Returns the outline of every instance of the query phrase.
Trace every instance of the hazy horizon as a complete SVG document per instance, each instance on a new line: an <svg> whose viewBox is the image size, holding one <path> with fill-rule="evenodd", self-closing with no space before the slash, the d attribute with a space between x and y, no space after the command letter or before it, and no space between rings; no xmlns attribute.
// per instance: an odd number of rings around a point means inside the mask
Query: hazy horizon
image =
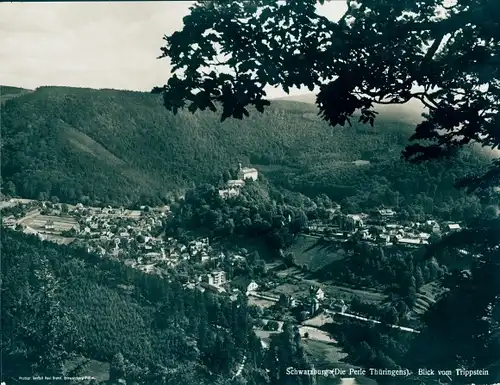
<svg viewBox="0 0 500 385"><path fill-rule="evenodd" d="M139 91L150 91L153 87L165 84L170 76L170 64L168 59L158 59L164 36L183 28L183 17L188 14L192 1L168 2L150 2L40 3L1 3L0 8L0 78L3 85L31 89L43 86L58 86ZM337 21L347 10L345 0L329 2L322 6L318 5L318 13ZM280 89L267 88L268 98L274 98L288 95ZM290 95L309 93L308 88L304 90L292 89Z"/></svg>

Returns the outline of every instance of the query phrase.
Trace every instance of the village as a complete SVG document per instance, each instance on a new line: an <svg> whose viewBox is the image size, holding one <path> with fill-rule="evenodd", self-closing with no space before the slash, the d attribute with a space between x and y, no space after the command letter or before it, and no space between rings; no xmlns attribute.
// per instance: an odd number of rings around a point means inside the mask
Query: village
<svg viewBox="0 0 500 385"><path fill-rule="evenodd" d="M204 291L227 296L234 301L241 295L245 295L251 304L260 309L262 322L258 333L265 345L271 333L279 332L284 320L291 320L300 324L301 333L304 337L329 343L334 342L329 335L319 328L339 315L367 322L381 323L362 314L349 311L349 302L356 297L375 303L383 301L384 295L368 288L338 286L311 279L296 267L291 267L279 260L262 262L261 269L265 274L252 274L248 266L252 252L243 248L235 247L229 250L206 237L196 238L186 236L181 239L165 235L163 227L164 220L172 214L169 206L153 207L141 206L139 210L108 207L89 207L82 204L70 205L53 202L17 199L2 202L4 226L29 234L33 234L43 240L81 247L104 258L113 258L142 271L167 277L173 273L181 274L187 289ZM460 223L429 220L422 222L401 221L396 210L388 208L376 209L368 213L343 214L340 205L336 204L328 212L328 218L310 220L300 236L335 244L340 244L354 238L366 243L386 247L416 248L428 244L431 238L462 229ZM238 170L238 180L228 180L225 188L219 190L220 197L226 199L238 195L247 180L258 180L258 171L254 168L243 168L240 163ZM419 332L410 328L398 325L391 326L407 332Z"/></svg>
<svg viewBox="0 0 500 385"><path fill-rule="evenodd" d="M413 222L401 223L397 216L397 212L392 209L378 209L374 210L370 213L366 213L339 215L340 209L339 205L336 210L330 210L331 214L329 220L323 221L318 220L309 222L307 229L308 234L319 236L324 236L331 239L345 240L357 233L365 242L380 244L388 246L397 245L408 247L417 247L423 245L429 244L429 239L433 236L440 236L443 234L455 231L459 231L462 227L460 223L449 221L439 222L435 220L427 220L424 222Z"/></svg>
<svg viewBox="0 0 500 385"><path fill-rule="evenodd" d="M121 207L92 207L81 204L71 205L57 202L13 198L0 201L3 226L35 236L42 240L79 247L102 258L111 258L149 274L156 274L167 278L174 275L180 278L184 288L226 297L230 302L244 297L255 310L255 332L264 348L268 348L273 334L281 332L285 322L291 322L297 325L304 344L315 357L321 357L314 364L319 368L330 368L332 364L344 368L353 368L351 364L340 363L347 355L341 345L326 328L337 321L381 324L380 320L351 307L356 300L376 305L382 305L388 298L385 294L369 287L353 286L317 279L296 264L292 266L286 261L287 250L280 251L281 259L269 260L255 260L254 251L236 245L228 246L208 237L189 234L170 236L165 233L165 221L174 215L168 205L157 207L141 206L134 210ZM430 243L435 238L462 228L462 223L431 220L416 222L402 220L396 208L379 208L366 213L344 214L340 205L334 204L325 218L309 220L295 242L309 245L324 244L337 246L352 240L384 248L399 248L411 250ZM258 169L244 168L239 164L237 179L228 181L217 193L223 200L238 196L248 180L258 181ZM419 318L441 292L441 288L431 283L420 289L413 315ZM404 333L421 333L409 325L383 323ZM308 246L309 252L294 251L296 260L309 260L316 249ZM243 368L245 358L238 370L238 374Z"/></svg>
<svg viewBox="0 0 500 385"><path fill-rule="evenodd" d="M363 288L349 288L330 286L307 279L303 273L286 265L281 261L266 261L264 267L265 277L254 277L245 270L239 269L239 275L228 274L224 267L246 264L251 252L243 248L224 249L207 238L190 238L180 239L164 236L163 221L171 214L169 206L152 208L143 206L138 210L108 207L101 208L39 201L22 199L12 199L2 202L4 226L36 236L43 240L83 247L89 252L105 257L117 259L130 266L148 273L166 275L189 266L190 273L185 275L184 287L194 290L207 291L221 295L226 295L234 301L239 295L246 295L250 303L261 309L263 322L260 332L264 342L271 332L277 332L285 319L292 319L302 324L301 331L304 336L332 342L330 337L317 328L330 321L336 313L370 322L379 322L365 317L361 314L348 313L350 299L359 294L363 297L374 295L378 300L379 293L367 291ZM329 218L309 221L304 231L303 237L317 238L334 243L346 242L354 237L363 242L389 247L393 246L413 248L428 244L430 238L461 229L460 223L429 220L420 223L400 221L396 210L387 208L376 209L369 213L343 214L339 204L329 211ZM237 195L248 179L257 180L258 170L251 168L242 168L240 163L238 179L227 181L227 188L219 190L219 195L224 199ZM409 328L392 325L408 332L419 332Z"/></svg>

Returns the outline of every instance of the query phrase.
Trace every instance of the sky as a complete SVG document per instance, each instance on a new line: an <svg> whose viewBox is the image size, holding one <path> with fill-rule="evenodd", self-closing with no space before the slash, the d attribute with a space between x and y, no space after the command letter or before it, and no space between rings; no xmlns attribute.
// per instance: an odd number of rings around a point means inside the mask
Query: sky
<svg viewBox="0 0 500 385"><path fill-rule="evenodd" d="M51 85L97 88L108 88L150 91L153 87L165 84L171 74L168 59L157 60L163 42L162 37L182 28L184 16L188 14L191 2L146 1L142 2L0 3L0 84L33 89L40 86ZM319 7L319 13L334 20L340 19L346 9L345 0L330 1ZM269 89L268 97L286 96L284 91ZM306 91L293 90L292 94L299 94Z"/></svg>

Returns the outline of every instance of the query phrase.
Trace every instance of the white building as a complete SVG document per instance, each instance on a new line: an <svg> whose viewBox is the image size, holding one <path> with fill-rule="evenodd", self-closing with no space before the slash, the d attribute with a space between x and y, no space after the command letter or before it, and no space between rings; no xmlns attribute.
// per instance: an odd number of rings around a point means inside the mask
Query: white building
<svg viewBox="0 0 500 385"><path fill-rule="evenodd" d="M226 273L223 271L215 271L207 275L207 282L211 285L216 286L220 286L226 283L227 281L226 277Z"/></svg>
<svg viewBox="0 0 500 385"><path fill-rule="evenodd" d="M429 239L431 235L427 233L422 233L424 232L420 233L419 234L419 238L424 240L428 240Z"/></svg>
<svg viewBox="0 0 500 385"><path fill-rule="evenodd" d="M415 246L419 245L428 244L428 241L423 239L405 238L401 237L400 239L398 236L398 243L403 244L401 245Z"/></svg>
<svg viewBox="0 0 500 385"><path fill-rule="evenodd" d="M200 259L202 263L205 263L210 261L210 257L207 253L203 251L201 254L201 255Z"/></svg>
<svg viewBox="0 0 500 385"><path fill-rule="evenodd" d="M218 191L220 197L224 199L230 198L231 197L235 197L239 195L240 194L240 190L237 188L232 187L234 188L223 189Z"/></svg>
<svg viewBox="0 0 500 385"><path fill-rule="evenodd" d="M251 281L247 287L247 293L253 292L257 290L259 286L255 281Z"/></svg>
<svg viewBox="0 0 500 385"><path fill-rule="evenodd" d="M257 180L258 178L258 173L257 169L253 168L249 168L245 167L243 169L240 162L239 166L238 175L238 179L242 180L243 181L247 179Z"/></svg>
<svg viewBox="0 0 500 385"><path fill-rule="evenodd" d="M384 217L391 217L396 215L396 212L391 209L382 209L378 210L379 214Z"/></svg>

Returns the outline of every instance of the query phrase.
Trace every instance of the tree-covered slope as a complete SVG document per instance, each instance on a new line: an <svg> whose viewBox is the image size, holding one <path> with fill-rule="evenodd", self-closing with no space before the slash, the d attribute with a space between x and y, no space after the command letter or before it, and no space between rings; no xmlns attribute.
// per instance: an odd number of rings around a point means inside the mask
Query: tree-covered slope
<svg viewBox="0 0 500 385"><path fill-rule="evenodd" d="M365 132L354 142L350 130L333 132L316 117L316 107L296 102L275 102L272 109L264 115L254 114L248 119L220 123L218 115L209 112L193 114L185 112L175 116L165 110L158 96L137 92L56 87L41 87L34 92L7 101L1 111L3 144L2 153L2 176L5 181L13 180L18 194L36 198L41 195L55 195L64 200L73 201L80 200L87 196L92 200L124 203L137 199L141 194L162 195L174 188L188 185L192 181L205 181L218 176L222 170L240 161L258 163L285 163L300 167L317 159L319 155L342 160L361 156L364 150L385 150L396 143L404 144L406 135L395 130L381 135ZM392 125L400 128L397 122Z"/></svg>
<svg viewBox="0 0 500 385"><path fill-rule="evenodd" d="M123 378L128 384L199 385L238 385L243 383L257 385L309 385L310 381L290 380L282 375L286 368L292 366L309 368L300 347L300 337L296 328L284 327L284 333L271 342L272 354L267 355L253 330L255 323L255 313L242 295L233 302L226 297L184 288L174 274L168 279L141 272L116 261L90 254L81 249L41 241L37 238L1 228L2 261L1 272L2 355L1 359L2 379L9 383L21 377L67 375L68 361L80 356L109 363L109 376L112 384ZM275 380L276 373L281 373L281 380ZM40 381L35 383L45 384L57 382ZM277 353L280 362L273 360ZM67 385L74 381L62 381Z"/></svg>
<svg viewBox="0 0 500 385"><path fill-rule="evenodd" d="M2 135L2 177L4 182L13 181L17 195L34 198L59 197L62 201L92 203L131 204L148 197L161 198L174 191L202 182L217 183L222 173L239 162L254 164L275 183L310 194L325 193L338 200L355 193L369 181L379 181L392 191L415 190L414 183L395 183L402 176L419 181L423 190L428 190L428 184L451 183L453 175L461 175L477 163L477 159L468 159L453 168L449 163L427 170L427 166L411 166L398 160L414 127L395 119L379 119L374 128L356 123L352 128L329 128L317 115L317 109L314 105L290 101L275 101L264 115L253 111L248 118L220 122L218 113L206 112L190 113L184 110L175 116L164 108L158 95L139 92L58 87L41 87L34 92L8 100L1 109ZM362 166L351 163L357 160L370 160L371 164ZM422 175L431 175L434 179L422 179Z"/></svg>

